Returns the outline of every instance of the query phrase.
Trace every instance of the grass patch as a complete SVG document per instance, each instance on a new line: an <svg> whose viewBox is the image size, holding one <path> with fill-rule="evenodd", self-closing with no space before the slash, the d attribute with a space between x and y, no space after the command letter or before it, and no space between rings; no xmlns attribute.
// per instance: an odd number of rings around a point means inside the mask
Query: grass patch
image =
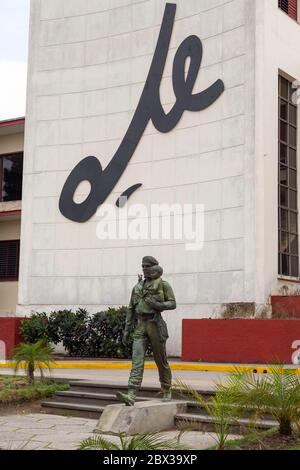
<svg viewBox="0 0 300 470"><path fill-rule="evenodd" d="M30 384L27 379L23 377L7 376L0 376L0 405L28 402L51 397L58 391L69 390L69 385L65 383L60 383L49 379L42 381L37 380L34 384Z"/></svg>
<svg viewBox="0 0 300 470"><path fill-rule="evenodd" d="M250 434L237 439L227 441L224 450L300 450L300 434L295 434L289 437L280 435L277 428L272 428L272 429L262 432ZM217 450L217 446L213 446L205 450Z"/></svg>

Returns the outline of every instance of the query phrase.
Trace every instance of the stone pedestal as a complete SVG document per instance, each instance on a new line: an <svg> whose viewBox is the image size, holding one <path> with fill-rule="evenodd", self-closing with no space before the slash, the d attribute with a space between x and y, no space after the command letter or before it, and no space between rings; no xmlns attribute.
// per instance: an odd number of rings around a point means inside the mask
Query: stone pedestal
<svg viewBox="0 0 300 470"><path fill-rule="evenodd" d="M105 408L100 418L94 431L96 433L117 435L119 433L124 433L128 436L148 432L158 432L172 429L174 426L174 418L177 413L183 413L186 409L186 402L182 401L172 401L166 403L154 400L145 402L138 402L132 407L125 406L124 404L110 405Z"/></svg>

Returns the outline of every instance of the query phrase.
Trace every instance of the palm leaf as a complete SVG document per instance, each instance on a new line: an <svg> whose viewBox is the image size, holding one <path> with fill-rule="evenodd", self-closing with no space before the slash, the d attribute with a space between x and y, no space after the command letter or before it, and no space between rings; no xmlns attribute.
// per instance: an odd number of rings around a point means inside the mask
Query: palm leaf
<svg viewBox="0 0 300 470"><path fill-rule="evenodd" d="M187 450L189 447L182 445L177 442L177 439L170 439L166 436L155 433L144 433L133 437L127 441L126 450Z"/></svg>
<svg viewBox="0 0 300 470"><path fill-rule="evenodd" d="M99 436L94 436L86 439L81 442L77 450L121 450L121 448L116 444Z"/></svg>

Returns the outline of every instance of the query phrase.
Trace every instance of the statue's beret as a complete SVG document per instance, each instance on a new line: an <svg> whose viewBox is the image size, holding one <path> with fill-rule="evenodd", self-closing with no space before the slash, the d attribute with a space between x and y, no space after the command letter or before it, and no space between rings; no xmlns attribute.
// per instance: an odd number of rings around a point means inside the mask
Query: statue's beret
<svg viewBox="0 0 300 470"><path fill-rule="evenodd" d="M158 265L159 263L154 257L150 256L146 256L144 257L143 257L142 261L143 265L145 263L149 264L153 266Z"/></svg>

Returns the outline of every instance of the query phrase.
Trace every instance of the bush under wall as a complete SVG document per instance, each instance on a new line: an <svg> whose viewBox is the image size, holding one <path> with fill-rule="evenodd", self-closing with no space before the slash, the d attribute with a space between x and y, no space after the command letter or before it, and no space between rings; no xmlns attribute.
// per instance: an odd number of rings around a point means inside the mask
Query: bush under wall
<svg viewBox="0 0 300 470"><path fill-rule="evenodd" d="M44 339L54 344L62 343L70 357L95 357L118 358L128 358L131 356L132 340L131 336L126 347L122 344L122 339L125 323L127 307L123 306L118 308L108 308L107 310L98 312L94 314L90 314L84 309L78 309L77 311L67 310L54 311L49 314L44 312L31 314L32 316L22 321L21 328L21 334L25 341L32 343Z"/></svg>

